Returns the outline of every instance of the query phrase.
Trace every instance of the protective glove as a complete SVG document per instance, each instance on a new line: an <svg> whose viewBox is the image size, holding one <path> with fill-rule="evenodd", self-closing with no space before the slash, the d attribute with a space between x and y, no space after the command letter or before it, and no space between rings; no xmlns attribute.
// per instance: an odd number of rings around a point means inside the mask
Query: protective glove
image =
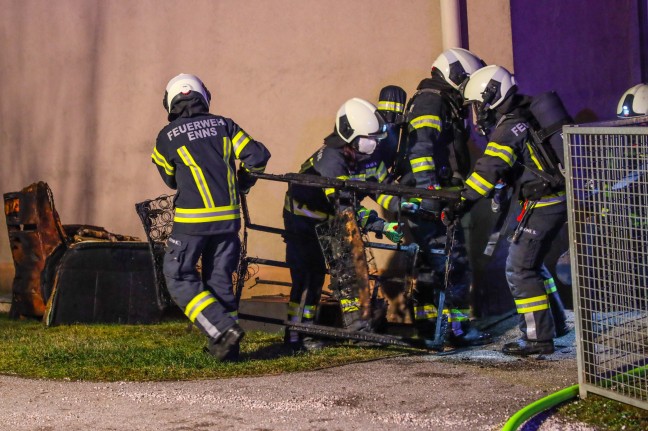
<svg viewBox="0 0 648 431"><path fill-rule="evenodd" d="M244 169L239 169L237 172L238 186L240 194L248 194L251 188L256 182L257 179L250 176L248 172Z"/></svg>
<svg viewBox="0 0 648 431"><path fill-rule="evenodd" d="M462 217L468 210L468 201L462 197L461 199L454 202L449 206L444 208L441 213L441 219L442 223L446 226L450 226Z"/></svg>
<svg viewBox="0 0 648 431"><path fill-rule="evenodd" d="M407 214L416 214L420 207L419 203L411 200L412 201L405 201L401 202L400 209L401 207L401 211Z"/></svg>
<svg viewBox="0 0 648 431"><path fill-rule="evenodd" d="M361 229L364 229L371 225L378 220L379 220L377 212L374 210L370 210L366 208L361 206L356 212L356 216L358 224Z"/></svg>
<svg viewBox="0 0 648 431"><path fill-rule="evenodd" d="M402 232L400 224L395 222L391 222L389 223L385 223L382 232L388 239L394 243L398 243L403 239L404 233Z"/></svg>

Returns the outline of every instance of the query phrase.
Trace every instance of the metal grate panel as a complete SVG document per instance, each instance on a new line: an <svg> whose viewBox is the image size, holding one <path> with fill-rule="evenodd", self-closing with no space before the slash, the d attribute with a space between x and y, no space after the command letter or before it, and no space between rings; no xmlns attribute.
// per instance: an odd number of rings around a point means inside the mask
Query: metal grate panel
<svg viewBox="0 0 648 431"><path fill-rule="evenodd" d="M642 118L563 128L564 134L570 234L572 274L577 335L579 382L583 398L589 391L643 408L648 410L648 126L648 118Z"/></svg>

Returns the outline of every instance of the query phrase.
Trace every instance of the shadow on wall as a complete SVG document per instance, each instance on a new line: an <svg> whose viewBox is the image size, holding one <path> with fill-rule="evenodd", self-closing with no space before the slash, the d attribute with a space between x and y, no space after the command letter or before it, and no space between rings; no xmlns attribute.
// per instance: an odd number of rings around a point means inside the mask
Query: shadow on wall
<svg viewBox="0 0 648 431"><path fill-rule="evenodd" d="M599 117L595 113L592 109L587 108L580 111L575 115L574 120L575 124L583 124L595 122L600 121Z"/></svg>

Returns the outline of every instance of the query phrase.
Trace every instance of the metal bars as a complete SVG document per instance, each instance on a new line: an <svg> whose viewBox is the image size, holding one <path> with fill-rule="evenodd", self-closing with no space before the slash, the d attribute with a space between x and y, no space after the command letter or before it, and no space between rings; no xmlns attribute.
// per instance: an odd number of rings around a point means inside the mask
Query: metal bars
<svg viewBox="0 0 648 431"><path fill-rule="evenodd" d="M565 156L568 199L572 274L577 336L579 385L582 398L591 392L648 410L648 126L648 116L635 119L564 127Z"/></svg>

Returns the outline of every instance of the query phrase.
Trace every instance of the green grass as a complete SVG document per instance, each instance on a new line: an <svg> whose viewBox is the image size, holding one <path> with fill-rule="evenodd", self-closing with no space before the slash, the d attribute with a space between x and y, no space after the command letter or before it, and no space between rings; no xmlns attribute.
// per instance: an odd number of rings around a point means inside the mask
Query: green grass
<svg viewBox="0 0 648 431"><path fill-rule="evenodd" d="M402 354L402 350L382 347L376 348L359 347L348 343L337 344L317 352L294 355L283 354L281 347L282 335L259 332L248 332L241 345L242 362L222 363L202 351L207 339L196 329L188 327L188 321L177 321L151 325L127 325L85 324L48 327L37 321L9 319L6 313L0 313L0 373L24 377L73 380L104 381L138 381L195 379L266 375L309 370L377 359Z"/></svg>
<svg viewBox="0 0 648 431"><path fill-rule="evenodd" d="M638 408L593 394L589 394L587 398L566 404L558 408L558 414L569 420L575 420L593 425L605 430L614 431L643 431L648 430L648 411Z"/></svg>

